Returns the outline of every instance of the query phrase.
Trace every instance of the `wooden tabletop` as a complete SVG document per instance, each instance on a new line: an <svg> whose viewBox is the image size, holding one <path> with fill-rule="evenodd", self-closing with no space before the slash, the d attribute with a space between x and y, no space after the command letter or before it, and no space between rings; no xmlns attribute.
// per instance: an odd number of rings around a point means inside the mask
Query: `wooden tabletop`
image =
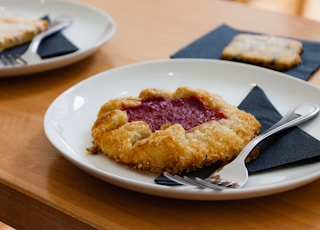
<svg viewBox="0 0 320 230"><path fill-rule="evenodd" d="M197 38L223 23L239 29L276 34L316 41L320 41L320 23L292 16L269 12L222 0L166 0L158 1L138 0L134 1L126 0L82 0L78 2L87 3L106 12L114 18L117 28L115 35L94 54L84 60L61 69L33 75L0 79L0 194L0 220L18 229L202 229L236 229L240 227L244 229L313 229L320 228L320 180L290 191L265 197L242 200L226 201L189 201L165 198L142 194L120 188L99 180L87 174L68 161L50 144L43 131L43 120L46 109L58 95L76 83L102 71L136 62L167 58L173 53ZM320 71L310 78L310 82L320 86Z"/></svg>

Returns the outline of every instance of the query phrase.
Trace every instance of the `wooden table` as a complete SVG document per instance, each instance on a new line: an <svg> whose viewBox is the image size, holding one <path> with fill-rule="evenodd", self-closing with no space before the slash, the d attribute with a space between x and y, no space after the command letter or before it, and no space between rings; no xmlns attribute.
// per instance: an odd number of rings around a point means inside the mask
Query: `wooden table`
<svg viewBox="0 0 320 230"><path fill-rule="evenodd" d="M48 141L43 130L44 113L51 102L62 92L78 82L102 71L132 63L165 58L190 42L221 24L226 23L236 28L260 32L266 32L311 40L320 41L320 23L286 15L250 8L243 5L226 1L204 0L166 0L158 1L138 0L134 1L126 0L81 0L106 12L114 18L117 24L117 30L115 36L93 55L80 62L58 70L22 77L0 79L0 152L0 220L18 229L194 229L266 229L313 229L320 228L320 180L294 190L271 196L252 199L231 201L190 201L169 199L142 194L122 189L99 180L83 172L64 158ZM320 85L320 71L311 78L310 83Z"/></svg>

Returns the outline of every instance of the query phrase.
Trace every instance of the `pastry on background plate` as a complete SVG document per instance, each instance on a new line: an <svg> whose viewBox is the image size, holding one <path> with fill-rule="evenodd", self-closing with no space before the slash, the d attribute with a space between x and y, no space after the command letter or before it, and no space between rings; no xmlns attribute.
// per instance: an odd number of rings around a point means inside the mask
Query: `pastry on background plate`
<svg viewBox="0 0 320 230"><path fill-rule="evenodd" d="M34 36L48 29L49 25L48 21L40 19L34 19L19 15L8 14L0 13L0 52L6 49L28 42L32 40Z"/></svg>
<svg viewBox="0 0 320 230"><path fill-rule="evenodd" d="M141 91L139 97L129 97L113 99L102 105L92 128L93 146L87 149L89 153L95 154L101 152L118 162L120 162L138 169L159 173L166 172L175 173L194 170L218 162L224 164L234 159L248 142L257 135L260 129L260 123L250 114L228 103L218 95L210 93L204 90L181 87L173 91L155 88L148 88Z"/></svg>
<svg viewBox="0 0 320 230"><path fill-rule="evenodd" d="M242 62L261 66L266 67L272 69L281 71L290 69L297 65L301 63L301 58L300 56L303 50L303 46L301 42L291 39L268 35L239 34L232 39L232 40L223 50L221 56L222 59Z"/></svg>

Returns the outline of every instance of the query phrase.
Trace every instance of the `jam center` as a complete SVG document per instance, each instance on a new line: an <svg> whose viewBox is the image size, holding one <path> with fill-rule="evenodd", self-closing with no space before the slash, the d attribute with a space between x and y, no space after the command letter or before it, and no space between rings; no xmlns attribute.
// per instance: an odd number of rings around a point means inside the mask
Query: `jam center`
<svg viewBox="0 0 320 230"><path fill-rule="evenodd" d="M187 130L211 120L219 120L227 117L221 111L217 110L211 110L204 104L196 98L186 98L175 100L169 100L161 98L156 98L158 99L143 100L141 104L136 107L124 108L123 110L127 112L129 120L129 122L136 121L144 121L148 123L151 127L153 132L157 130L160 130L162 125L170 123L171 124L180 124Z"/></svg>

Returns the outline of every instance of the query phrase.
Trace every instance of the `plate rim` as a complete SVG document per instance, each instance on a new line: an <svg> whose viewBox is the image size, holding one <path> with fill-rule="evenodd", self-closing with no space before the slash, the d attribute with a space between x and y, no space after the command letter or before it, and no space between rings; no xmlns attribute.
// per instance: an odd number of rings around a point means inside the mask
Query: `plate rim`
<svg viewBox="0 0 320 230"><path fill-rule="evenodd" d="M116 71L139 67L146 65L180 62L205 62L240 66L244 68L253 68L260 71L265 71L280 75L292 81L298 81L298 84L304 84L308 87L314 87L320 94L320 87L286 74L263 68L241 63L237 63L229 61L205 59L197 59L190 58L186 59L180 58L182 59L164 59L147 61L135 63L110 69L94 75L77 83L59 95L50 105L45 113L44 122L44 127L45 133L50 142L62 153L62 155L83 170L91 175L103 180L108 183L130 190L147 194L170 198L190 200L228 200L252 198L275 194L293 189L312 182L320 178L320 171L300 178L295 180L295 182L289 181L276 186L271 187L267 189L263 188L251 188L253 187L246 188L242 188L242 192L238 193L233 191L224 191L219 194L217 193L213 196L211 192L201 192L201 196L196 196L193 190L172 189L171 187L155 184L150 185L149 183L143 182L135 182L125 178L125 179L116 175L110 175L102 170L89 165L84 165L76 159L65 153L61 146L55 146L54 144L48 135L49 129L47 120L50 112L50 108L57 102L57 100L78 87L88 82L104 76L106 73L109 74ZM127 188L129 184L131 188ZM148 187L148 191L144 190Z"/></svg>

